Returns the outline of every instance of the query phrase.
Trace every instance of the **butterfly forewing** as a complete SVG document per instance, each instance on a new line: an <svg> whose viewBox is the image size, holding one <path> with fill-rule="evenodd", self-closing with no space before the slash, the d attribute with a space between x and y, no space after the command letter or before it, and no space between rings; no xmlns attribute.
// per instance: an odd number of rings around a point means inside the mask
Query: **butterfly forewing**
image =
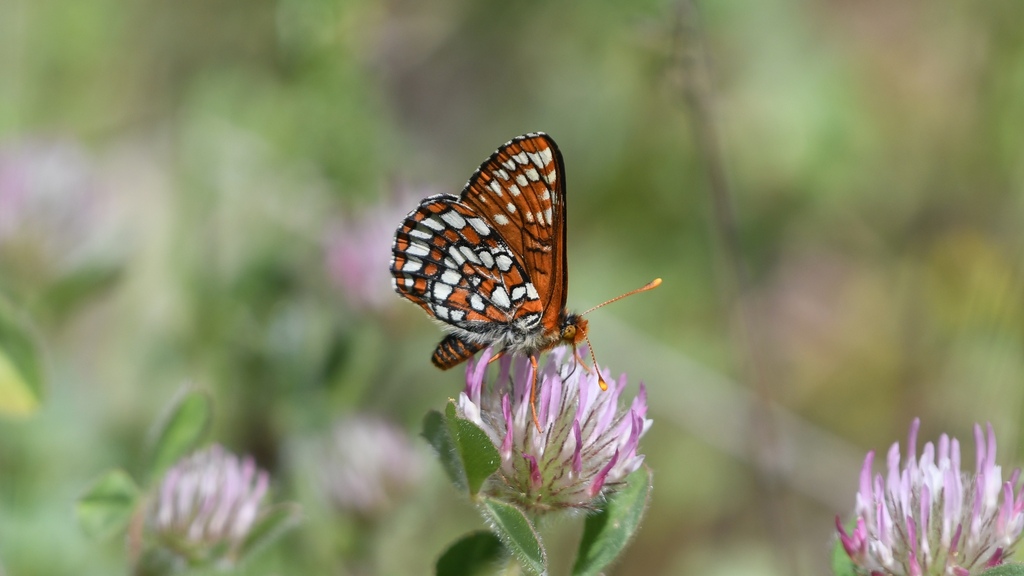
<svg viewBox="0 0 1024 576"><path fill-rule="evenodd" d="M550 137L537 133L517 137L501 147L472 175L460 197L441 195L427 197L405 220L396 233L391 266L395 290L425 310L430 316L447 325L453 333L438 345L432 362L445 369L460 363L484 346L500 346L510 351L532 354L552 346L561 339L561 318L564 313L566 291L564 170L560 153Z"/></svg>
<svg viewBox="0 0 1024 576"><path fill-rule="evenodd" d="M564 309L567 291L567 272L565 258L565 178L562 157L553 140L546 135L537 133L517 137L499 148L472 176L461 196L463 202L471 207L497 231L522 262L544 305L543 324L547 330L557 330L560 316Z"/></svg>
<svg viewBox="0 0 1024 576"><path fill-rule="evenodd" d="M436 319L474 335L487 336L504 325L517 326L525 330L539 323L543 308L535 287L529 281L529 276L510 248L488 223L454 196L438 195L426 199L417 210L410 214L396 234L393 252L392 271L395 290L419 305Z"/></svg>

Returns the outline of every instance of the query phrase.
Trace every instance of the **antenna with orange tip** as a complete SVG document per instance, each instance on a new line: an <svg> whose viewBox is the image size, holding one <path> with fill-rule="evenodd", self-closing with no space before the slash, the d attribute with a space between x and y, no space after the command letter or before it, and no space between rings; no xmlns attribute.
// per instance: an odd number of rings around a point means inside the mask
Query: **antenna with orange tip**
<svg viewBox="0 0 1024 576"><path fill-rule="evenodd" d="M606 301L591 308L580 314L581 317L599 308L617 301L629 296L651 290L659 286L662 282L662 278L656 278L643 286ZM593 370L597 375L600 388L605 392L608 388L607 384L603 377L597 364L594 348L589 339L588 335L584 334L584 337L587 342L592 360ZM585 366L581 361L581 364Z"/></svg>
<svg viewBox="0 0 1024 576"><path fill-rule="evenodd" d="M628 292L592 307L579 315L582 316L587 314L599 308L617 301L629 296L651 290L659 286L662 282L662 278L656 278L647 284L641 287Z"/></svg>

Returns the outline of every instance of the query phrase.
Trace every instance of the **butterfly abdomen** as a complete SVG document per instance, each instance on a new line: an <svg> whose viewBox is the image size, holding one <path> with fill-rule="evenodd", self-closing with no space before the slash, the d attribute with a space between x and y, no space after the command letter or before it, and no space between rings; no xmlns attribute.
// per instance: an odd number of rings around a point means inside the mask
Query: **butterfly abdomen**
<svg viewBox="0 0 1024 576"><path fill-rule="evenodd" d="M439 368L445 370L449 369L461 363L469 358L485 346L483 344L468 342L454 334L449 335L440 342L434 352L431 359L433 364Z"/></svg>

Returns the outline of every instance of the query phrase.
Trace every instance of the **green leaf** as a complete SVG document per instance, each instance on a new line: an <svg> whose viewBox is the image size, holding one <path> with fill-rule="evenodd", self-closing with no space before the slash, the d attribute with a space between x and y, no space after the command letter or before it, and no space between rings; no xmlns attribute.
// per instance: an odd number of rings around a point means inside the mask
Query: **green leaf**
<svg viewBox="0 0 1024 576"><path fill-rule="evenodd" d="M1011 564L1006 564L992 568L992 569L981 573L981 576L1024 576L1024 564L1015 563Z"/></svg>
<svg viewBox="0 0 1024 576"><path fill-rule="evenodd" d="M855 576L855 566L843 547L839 538L835 538L835 542L832 555L832 571L835 576Z"/></svg>
<svg viewBox="0 0 1024 576"><path fill-rule="evenodd" d="M652 473L646 467L642 467L627 477L627 486L610 497L602 510L587 517L578 555L572 573L577 576L601 574L623 551L636 533L648 505L652 488Z"/></svg>
<svg viewBox="0 0 1024 576"><path fill-rule="evenodd" d="M455 404L453 400L447 406L445 419L448 429L460 458L465 475L468 489L471 496L475 496L483 484L500 466L501 460L497 449L491 440L483 430L471 421L460 418L456 415Z"/></svg>
<svg viewBox="0 0 1024 576"><path fill-rule="evenodd" d="M527 573L539 575L547 574L546 553L538 533L530 521L520 509L512 505L490 498L484 498L481 502L481 508L489 524L505 546L514 556Z"/></svg>
<svg viewBox="0 0 1024 576"><path fill-rule="evenodd" d="M193 389L187 389L177 400L158 428L153 453L152 475L156 477L181 458L195 449L204 437L212 421L212 403L207 394Z"/></svg>
<svg viewBox="0 0 1024 576"><path fill-rule="evenodd" d="M0 413L15 416L26 416L32 414L38 408L42 394L43 381L42 368L37 344L26 320L22 319L4 300L0 299Z"/></svg>
<svg viewBox="0 0 1024 576"><path fill-rule="evenodd" d="M436 576L476 576L486 574L494 574L496 567L504 555L504 549L501 542L494 533L486 531L478 531L466 535L448 548L438 561L436 565Z"/></svg>
<svg viewBox="0 0 1024 576"><path fill-rule="evenodd" d="M47 318L59 320L67 316L92 297L111 287L120 279L122 268L120 264L112 262L96 262L91 264L78 267L64 274L47 286L45 292L42 296L42 305L37 307L41 312L45 312Z"/></svg>
<svg viewBox="0 0 1024 576"><path fill-rule="evenodd" d="M76 513L80 527L88 536L98 539L105 539L123 532L130 520L139 496L139 490L130 476L122 470L112 470L93 484L78 500L76 506Z"/></svg>
<svg viewBox="0 0 1024 576"><path fill-rule="evenodd" d="M285 503L271 507L258 519L241 545L238 560L240 561L271 543L292 527L296 526L301 520L301 508L295 503Z"/></svg>
<svg viewBox="0 0 1024 576"><path fill-rule="evenodd" d="M453 440L444 419L441 413L435 410L430 410L424 418L422 436L429 442L436 452L446 473L451 481L460 490L467 490L466 475Z"/></svg>

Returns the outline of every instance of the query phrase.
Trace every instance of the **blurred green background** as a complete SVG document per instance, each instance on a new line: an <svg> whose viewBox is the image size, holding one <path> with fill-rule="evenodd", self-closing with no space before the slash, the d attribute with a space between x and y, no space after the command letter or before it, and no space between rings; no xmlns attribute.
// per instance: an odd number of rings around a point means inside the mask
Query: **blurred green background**
<svg viewBox="0 0 1024 576"><path fill-rule="evenodd" d="M215 440L254 457L273 474L276 497L303 503L307 521L239 571L254 574L427 574L445 545L483 524L429 458L416 490L368 524L322 505L313 481L317 460L301 456L343 415L367 412L391 419L415 435L424 414L461 390L461 371L437 372L427 360L441 334L420 311L390 293L387 270L390 236L404 214L430 192L457 193L473 170L501 143L527 130L550 132L564 153L568 180L570 306L581 310L661 275L664 287L592 313L589 326L600 363L648 385L654 427L640 445L655 475L654 506L615 574L777 575L826 573L836 514L850 514L862 455L904 438L912 417L921 416L924 440L945 431L964 440L966 462L973 462L972 423L992 421L1006 469L1019 463L1024 365L1021 268L1024 246L1024 3L857 0L701 1L684 29L701 31L711 68L714 107L748 281L734 298L731 255L723 242L678 63L679 11L672 1L541 3L537 2L266 0L0 0L0 294L30 323L43 350L46 380L41 408L30 416L0 416L0 572L15 575L124 574L124 542L92 542L74 525L73 501L96 476L115 466L144 477L148 433L185 382L210 390L216 399ZM555 574L566 572L580 529L579 520L561 520L546 527Z"/></svg>

